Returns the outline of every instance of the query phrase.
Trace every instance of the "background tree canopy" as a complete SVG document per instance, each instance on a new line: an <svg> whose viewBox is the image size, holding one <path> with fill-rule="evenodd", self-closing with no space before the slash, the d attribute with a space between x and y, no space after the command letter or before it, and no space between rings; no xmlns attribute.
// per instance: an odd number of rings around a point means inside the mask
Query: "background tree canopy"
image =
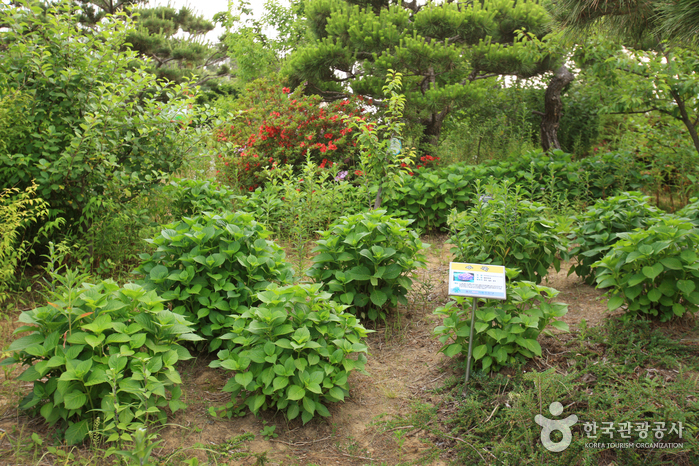
<svg viewBox="0 0 699 466"><path fill-rule="evenodd" d="M495 0L483 3L456 4L452 3L434 4L418 7L412 4L390 5L385 2L354 2L360 5L340 0L312 0L306 6L307 22L311 37L308 44L294 51L288 60L283 71L294 86L305 82L309 92L316 93L328 100L343 98L351 92L381 99L381 88L388 69L395 69L404 75L403 91L407 99L406 116L412 123L424 127L421 142L434 144L438 142L444 120L453 109L486 95L488 86L478 85L478 81L488 79L491 87L499 76L531 77L553 69L557 63L553 56L539 47L540 42L529 39L542 39L550 30L549 16L544 8L536 1Z"/></svg>

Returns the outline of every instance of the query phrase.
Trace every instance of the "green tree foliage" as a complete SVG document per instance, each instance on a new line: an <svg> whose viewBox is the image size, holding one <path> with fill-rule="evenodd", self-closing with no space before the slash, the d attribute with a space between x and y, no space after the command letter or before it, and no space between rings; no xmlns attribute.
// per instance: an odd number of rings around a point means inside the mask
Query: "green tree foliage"
<svg viewBox="0 0 699 466"><path fill-rule="evenodd" d="M596 0L564 0L551 3L554 17L564 28L580 32L586 32L594 28L600 28L606 33L619 37L636 41L648 39L656 41L666 39L691 42L696 41L699 36L699 1L695 0L625 0L613 2L600 2Z"/></svg>
<svg viewBox="0 0 699 466"><path fill-rule="evenodd" d="M699 102L699 81L696 76L699 69L699 56L694 47L681 48L682 43L696 42L699 32L699 3L695 0L657 0L646 2L636 0L617 2L598 2L594 0L565 0L552 4L551 10L554 17L570 36L579 36L581 32L602 31L605 35L620 39L633 49L623 48L617 44L610 44L606 41L597 41L581 49L578 62L591 67L594 76L603 80L603 93L610 98L608 111L619 113L647 113L653 111L660 112L682 122L695 148L699 154L699 137L697 133ZM608 92L608 87L622 84L619 92Z"/></svg>
<svg viewBox="0 0 699 466"><path fill-rule="evenodd" d="M578 63L586 68L589 84L594 85L599 98L605 105L600 111L611 113L643 113L658 112L683 124L695 149L699 154L699 137L697 133L699 122L699 52L690 48L674 47L660 44L656 50L645 51L625 48L620 45L603 40L591 42L576 51L575 58ZM617 90L610 92L610 88Z"/></svg>
<svg viewBox="0 0 699 466"><path fill-rule="evenodd" d="M406 116L410 121L424 126L423 142L437 143L443 122L450 112L469 99L485 98L488 88L468 85L478 80L508 75L523 77L534 76L553 68L551 56L543 52L539 42L528 39L544 37L548 31L549 16L543 7L534 1L493 0L465 5L452 3L429 4L420 8L405 4L387 6L382 2L363 2L372 8L364 9L340 0L314 0L305 7L312 41L292 54L284 69L292 84L308 83L307 89L329 100L339 99L351 92L382 98L383 77L392 69L404 74L404 91L406 95ZM528 34L517 33L524 29Z"/></svg>
<svg viewBox="0 0 699 466"><path fill-rule="evenodd" d="M122 51L132 23L124 14L105 17L97 28L87 29L79 27L76 7L67 2L43 10L30 1L23 1L16 6L0 9L0 23L9 25L0 42L0 72L4 81L0 87L1 102L12 120L18 124L11 139L4 139L0 149L0 185L25 189L35 179L38 185L37 195L49 203L52 215L65 217L70 224L80 218L83 209L93 199L100 197L123 203L151 186L181 165L185 154L196 144L199 131L184 122L173 121L178 114L191 120L198 116L191 108L193 90L185 84L164 88L137 58L136 51ZM169 102L163 103L152 97L161 93L169 97ZM4 96L21 92L22 99L8 99Z"/></svg>
<svg viewBox="0 0 699 466"><path fill-rule="evenodd" d="M262 17L253 17L253 11L248 1L240 0L223 19L229 30L224 40L230 57L234 62L234 73L237 81L243 84L249 83L257 79L277 74L281 69L284 58L302 43L307 35L303 19L305 8L305 2L295 2L287 7L274 0L265 0ZM271 30L275 31L273 35L267 33Z"/></svg>
<svg viewBox="0 0 699 466"><path fill-rule="evenodd" d="M198 101L208 100L218 95L231 93L231 87L227 79L230 69L223 63L227 58L225 42L210 44L204 36L215 28L215 23L195 13L193 9L185 6L177 9L169 5L149 7L146 0L125 0L117 1L95 0L74 0L81 6L80 23L94 28L108 15L124 12L134 20L135 27L128 32L126 41L131 49L152 60L149 70L161 78L180 83L196 75L204 90Z"/></svg>

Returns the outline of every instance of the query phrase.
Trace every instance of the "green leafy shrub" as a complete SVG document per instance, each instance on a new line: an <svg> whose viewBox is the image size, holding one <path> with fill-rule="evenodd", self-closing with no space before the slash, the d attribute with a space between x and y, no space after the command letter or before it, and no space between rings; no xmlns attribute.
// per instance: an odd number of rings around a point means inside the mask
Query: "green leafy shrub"
<svg viewBox="0 0 699 466"><path fill-rule="evenodd" d="M344 400L349 391L348 376L353 369L364 373L367 348L362 340L368 332L353 315L344 311L346 307L333 302L330 294L321 291L321 284L279 287L272 285L258 294L259 305L244 312L235 322L230 332L220 338L232 340L235 345L231 349L218 351L218 360L211 362L210 367L221 367L236 372L222 390L232 393L232 400L226 407L227 414L240 413L247 408L255 414L261 409L282 410L290 421L300 414L304 425L317 413L327 418L330 414L325 404ZM356 353L357 359L349 358Z"/></svg>
<svg viewBox="0 0 699 466"><path fill-rule="evenodd" d="M340 170L325 159L319 166L308 158L305 164L294 167L287 165L266 171L264 175L268 180L263 189L259 188L245 196L237 196L235 205L237 209L255 214L256 218L282 237L288 237L297 243L312 238L317 230L326 228L341 215L354 214L364 209L368 198L367 189L362 185L357 186L349 181L350 177L347 170Z"/></svg>
<svg viewBox="0 0 699 466"><path fill-rule="evenodd" d="M416 172L412 177L404 176L403 184L395 186L389 191L384 204L385 208L395 216L414 219L417 227L425 230L430 229L440 230L446 225L448 213L451 209L464 210L470 204L472 197L472 189L470 184L471 176L465 176L462 170L463 166L451 165L443 169L433 171L421 170ZM473 167L477 171L484 171L477 168Z"/></svg>
<svg viewBox="0 0 699 466"><path fill-rule="evenodd" d="M565 322L554 319L567 314L567 304L551 302L560 293L555 289L535 284L528 281L514 281L519 272L508 268L507 301L486 300L476 312L476 320L474 329L473 358L485 372L498 370L503 367L523 363L535 356L541 356L542 350L537 337L550 325L559 330L568 331L568 326ZM435 328L434 333L443 345L439 351L450 357L460 354L467 354L472 312L472 298L454 297L450 301L435 310L434 314L446 317L441 325Z"/></svg>
<svg viewBox="0 0 699 466"><path fill-rule="evenodd" d="M605 255L617 240L620 233L644 228L657 221L662 212L648 203L649 198L638 192L627 192L620 195L597 201L576 218L577 224L569 238L574 245L569 254L577 261L570 269L569 274L574 272L590 284L594 283L594 274L591 266Z"/></svg>
<svg viewBox="0 0 699 466"><path fill-rule="evenodd" d="M24 238L22 234L28 225L41 219L48 215L48 205L44 200L36 198L37 184L32 184L23 191L16 188L7 188L0 191L0 304L7 300L10 287L14 281L15 275L21 264L33 250L32 248L37 238L32 241ZM62 222L62 218L57 221L47 224L40 230L40 234L46 235L52 227Z"/></svg>
<svg viewBox="0 0 699 466"><path fill-rule="evenodd" d="M141 254L142 263L136 271L143 274L145 287L156 291L173 304L173 312L183 315L194 324L197 333L208 342L209 352L218 349L221 344L220 336L238 315L257 303L257 292L266 288L270 282L288 283L291 279L292 273L291 267L285 261L284 251L275 243L267 239L271 233L254 220L252 215L244 212L226 212L221 215L206 213L167 225L156 238L146 240L158 248L151 254Z"/></svg>
<svg viewBox="0 0 699 466"><path fill-rule="evenodd" d="M690 220L692 224L699 228L699 197L695 197L690 199L690 203L678 211L677 210L677 215L681 217L686 218Z"/></svg>
<svg viewBox="0 0 699 466"><path fill-rule="evenodd" d="M173 216L177 217L197 215L206 211L213 212L230 211L232 210L235 193L221 185L212 179L196 180L190 179L174 178L164 190L171 202Z"/></svg>
<svg viewBox="0 0 699 466"><path fill-rule="evenodd" d="M578 170L581 182L585 184L591 199L600 199L627 191L640 191L647 183L650 177L642 172L644 168L634 157L632 153L624 151L608 152L587 157L579 161Z"/></svg>
<svg viewBox="0 0 699 466"><path fill-rule="evenodd" d="M73 444L82 441L92 427L95 418L100 417L102 430L110 434L109 441L117 440L120 432L131 431L149 419L166 420L165 406L173 412L186 406L181 401L180 376L174 366L179 361L191 358L189 352L177 342L184 340L195 341L201 339L192 332L191 324L181 316L163 309L163 300L153 291L147 291L139 285L127 284L121 287L109 279L94 285L87 283L78 285L83 277L69 270L65 275L52 274L61 283L46 306L22 312L18 320L25 324L14 333L31 333L11 343L9 349L14 355L3 361L3 365L18 363L28 367L17 379L33 383L34 390L22 400L20 407L42 416L51 426L61 420L68 428L65 433L66 442Z"/></svg>
<svg viewBox="0 0 699 466"><path fill-rule="evenodd" d="M645 230L617 234L619 239L602 259L592 265L596 270L597 283L600 288L610 287L608 305L609 311L625 306L627 316L653 316L665 322L688 311L695 312L699 303L699 262L697 254L699 250L699 233L690 222L685 219L665 215L657 223Z"/></svg>
<svg viewBox="0 0 699 466"><path fill-rule="evenodd" d="M639 166L630 155L618 154L608 154L590 157L575 162L570 155L557 150L551 155L533 152L518 155L516 159L504 161L491 161L483 165L453 164L433 170L420 169L411 176L404 176L402 185L393 187L388 193L384 206L391 214L405 218L415 218L417 228L446 230L450 210L454 208L461 211L473 206L477 197L475 189L476 181L491 177L519 186L529 199L543 202L552 207L601 198L627 189L639 189L644 186L646 177L640 173Z"/></svg>
<svg viewBox="0 0 699 466"><path fill-rule="evenodd" d="M146 70L147 64L124 45L133 21L123 12L103 18L100 28L81 28L74 2L61 1L42 8L34 2L22 1L0 9L0 24L8 25L3 34L3 83L9 95L21 90L22 98L4 99L0 105L13 116L12 122L22 126L0 145L0 186L15 186L23 190L35 180L38 185L37 195L49 203L52 216L63 216L71 227L81 217L82 211L92 197L99 197L125 203L137 193L155 185L181 165L185 154L201 141L199 126L172 121L173 115L186 112L188 120L199 120L200 112L192 106L194 98L188 84L164 84Z"/></svg>
<svg viewBox="0 0 699 466"><path fill-rule="evenodd" d="M566 244L556 231L553 223L545 217L546 208L543 204L522 199L519 186L512 188L509 182L503 182L502 186L495 184L487 188L488 195L477 186L478 198L483 199L479 204L464 212L453 212L449 218L450 236L447 242L453 245L454 261L502 265L521 269L524 279L540 283L552 265L556 270L560 270L560 258L566 254Z"/></svg>
<svg viewBox="0 0 699 466"><path fill-rule="evenodd" d="M307 275L323 283L323 289L329 291L339 302L351 306L350 311L363 318L374 320L386 318L386 311L400 303L407 304L406 294L412 288L412 280L409 275L416 269L425 267L423 250L430 246L423 244L416 232L408 229L410 221L391 217L383 209L342 217L335 222L328 230L319 232L320 238L312 252L318 252Z"/></svg>

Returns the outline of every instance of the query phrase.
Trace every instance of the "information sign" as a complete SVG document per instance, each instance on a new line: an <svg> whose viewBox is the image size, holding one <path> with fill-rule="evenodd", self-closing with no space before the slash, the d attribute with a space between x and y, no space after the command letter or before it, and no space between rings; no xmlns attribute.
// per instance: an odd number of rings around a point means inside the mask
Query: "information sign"
<svg viewBox="0 0 699 466"><path fill-rule="evenodd" d="M450 262L449 279L449 295L504 300L506 299L506 282L505 267L497 265L462 263Z"/></svg>

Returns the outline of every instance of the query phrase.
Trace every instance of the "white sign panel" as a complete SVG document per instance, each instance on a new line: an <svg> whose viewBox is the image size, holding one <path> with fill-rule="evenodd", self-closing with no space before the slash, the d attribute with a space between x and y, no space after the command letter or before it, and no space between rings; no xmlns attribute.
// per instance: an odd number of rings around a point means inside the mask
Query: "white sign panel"
<svg viewBox="0 0 699 466"><path fill-rule="evenodd" d="M505 267L497 265L477 264L451 262L449 272L449 295L505 300L506 298L506 282Z"/></svg>

